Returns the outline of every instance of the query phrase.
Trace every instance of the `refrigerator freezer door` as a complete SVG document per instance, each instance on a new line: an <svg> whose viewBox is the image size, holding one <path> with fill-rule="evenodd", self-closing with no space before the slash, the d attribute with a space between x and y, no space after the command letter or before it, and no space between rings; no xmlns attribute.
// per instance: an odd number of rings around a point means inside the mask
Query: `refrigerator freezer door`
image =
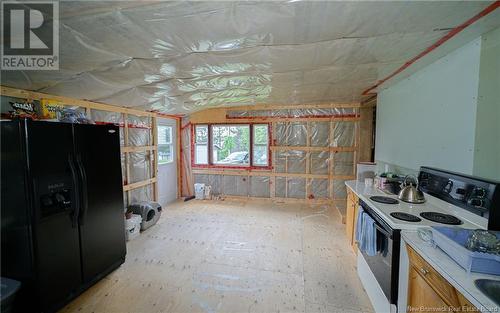
<svg viewBox="0 0 500 313"><path fill-rule="evenodd" d="M28 143L27 148L29 157L30 179L33 185L33 227L34 237L35 265L38 276L38 296L42 310L50 309L55 305L65 302L81 286L81 269L78 227L74 222L78 213L77 184L77 178L74 171L75 165L70 162L74 152L72 125L63 123L37 122L27 121L27 133Z"/></svg>
<svg viewBox="0 0 500 313"><path fill-rule="evenodd" d="M90 283L96 280L124 261L126 252L124 224L124 210L119 132L118 127L113 125L92 125L74 124L78 169L80 173L82 196L81 200L80 225L80 232L84 283Z"/></svg>

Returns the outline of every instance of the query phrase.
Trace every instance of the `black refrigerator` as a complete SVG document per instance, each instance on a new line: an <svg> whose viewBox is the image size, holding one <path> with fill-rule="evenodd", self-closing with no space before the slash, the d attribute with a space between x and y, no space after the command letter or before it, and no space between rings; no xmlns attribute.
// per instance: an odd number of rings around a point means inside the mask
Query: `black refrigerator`
<svg viewBox="0 0 500 313"><path fill-rule="evenodd" d="M21 120L1 121L1 276L21 281L21 289L16 298L15 311L48 312L55 311L119 266L124 262L126 253L119 128L114 125L91 125Z"/></svg>

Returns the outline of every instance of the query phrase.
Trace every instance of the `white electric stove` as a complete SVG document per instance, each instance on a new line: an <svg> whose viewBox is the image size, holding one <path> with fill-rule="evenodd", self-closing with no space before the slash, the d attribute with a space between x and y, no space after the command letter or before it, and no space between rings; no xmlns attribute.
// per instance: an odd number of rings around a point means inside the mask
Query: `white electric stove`
<svg viewBox="0 0 500 313"><path fill-rule="evenodd" d="M366 187L355 188L360 200L360 209L373 219L376 232L376 242L377 246L375 255L366 251L358 252L358 273L376 312L395 312L403 310L405 301L398 301L399 293L404 299L406 292L397 290L405 283L399 281L400 259L400 251L403 250L400 234L401 230L414 230L436 226L446 226L473 229L485 229L500 230L500 183L450 172L430 168L422 167L419 176L419 187L425 194L426 202L422 204L411 204L398 199L396 195L389 195L375 188ZM404 271L402 276L408 276Z"/></svg>

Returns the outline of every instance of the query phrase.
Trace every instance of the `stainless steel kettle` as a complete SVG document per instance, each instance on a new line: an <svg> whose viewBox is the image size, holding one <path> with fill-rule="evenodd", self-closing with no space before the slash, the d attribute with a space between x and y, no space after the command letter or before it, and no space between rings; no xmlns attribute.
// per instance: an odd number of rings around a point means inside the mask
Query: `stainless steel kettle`
<svg viewBox="0 0 500 313"><path fill-rule="evenodd" d="M418 189L418 180L416 176L414 175L407 175L404 179L401 190L399 193L398 198L403 201L410 203L418 204L426 202L423 192ZM409 177L414 178L416 185L417 186L413 186L412 182L407 183Z"/></svg>

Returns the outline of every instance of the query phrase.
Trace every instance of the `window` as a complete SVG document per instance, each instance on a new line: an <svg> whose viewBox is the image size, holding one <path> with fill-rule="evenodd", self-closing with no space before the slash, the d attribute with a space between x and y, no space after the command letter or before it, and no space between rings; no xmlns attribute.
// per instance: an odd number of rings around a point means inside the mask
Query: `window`
<svg viewBox="0 0 500 313"><path fill-rule="evenodd" d="M164 164L168 163L173 162L173 154L174 148L173 150L172 135L172 126L158 126L158 164Z"/></svg>
<svg viewBox="0 0 500 313"><path fill-rule="evenodd" d="M259 166L268 166L268 152L269 140L268 125L264 124L260 125L254 125L253 130L253 161L254 165Z"/></svg>
<svg viewBox="0 0 500 313"><path fill-rule="evenodd" d="M214 125L211 127L212 149L212 160L213 164L222 165L240 165L247 166L250 162L249 152L250 134L250 125Z"/></svg>
<svg viewBox="0 0 500 313"><path fill-rule="evenodd" d="M208 125L196 125L195 128L195 164L208 164Z"/></svg>
<svg viewBox="0 0 500 313"><path fill-rule="evenodd" d="M241 166L245 167L254 166L260 166L264 167L269 166L269 128L268 124L225 124L223 125L215 124L213 125L195 125L194 130L194 165L231 166Z"/></svg>

